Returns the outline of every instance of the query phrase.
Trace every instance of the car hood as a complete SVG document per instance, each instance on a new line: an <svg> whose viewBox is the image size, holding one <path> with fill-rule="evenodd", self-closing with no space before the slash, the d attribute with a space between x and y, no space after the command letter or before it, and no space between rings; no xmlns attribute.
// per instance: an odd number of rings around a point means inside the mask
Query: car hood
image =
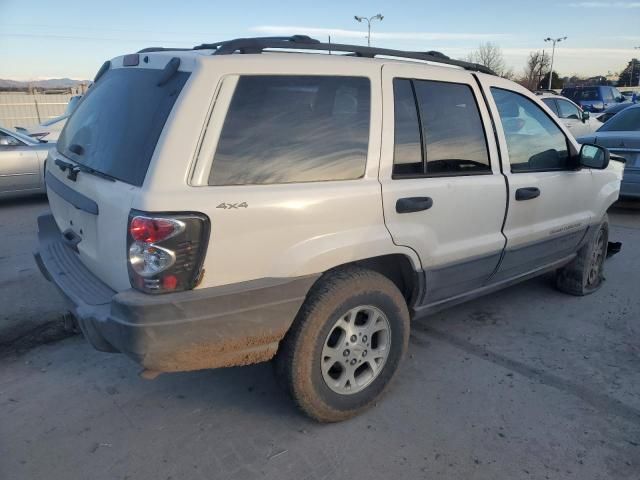
<svg viewBox="0 0 640 480"><path fill-rule="evenodd" d="M640 149L640 132L610 131L612 132L595 132L592 134L579 137L576 139L580 143L586 143L599 145L608 148L627 148Z"/></svg>

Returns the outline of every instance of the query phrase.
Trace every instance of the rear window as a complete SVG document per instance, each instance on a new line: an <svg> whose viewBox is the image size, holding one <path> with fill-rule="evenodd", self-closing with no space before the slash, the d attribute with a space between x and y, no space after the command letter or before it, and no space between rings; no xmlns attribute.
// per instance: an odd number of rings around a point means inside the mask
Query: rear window
<svg viewBox="0 0 640 480"><path fill-rule="evenodd" d="M571 94L567 94L566 96L576 102L583 101L596 101L601 100L600 89L597 87L586 87L584 88L576 89L571 92Z"/></svg>
<svg viewBox="0 0 640 480"><path fill-rule="evenodd" d="M163 70L136 68L118 68L107 71L87 93L68 120L56 146L60 153L75 161L127 183L138 186L142 185L157 142L169 114L189 75L184 72L176 72L169 80L162 84Z"/></svg>
<svg viewBox="0 0 640 480"><path fill-rule="evenodd" d="M364 175L368 147L370 108L370 83L368 78L332 76L244 76L239 79L224 123L208 182L211 185L267 184L355 179Z"/></svg>
<svg viewBox="0 0 640 480"><path fill-rule="evenodd" d="M635 107L626 109L612 117L612 118L597 130L603 132L608 131L633 131L637 132L640 131L640 107Z"/></svg>

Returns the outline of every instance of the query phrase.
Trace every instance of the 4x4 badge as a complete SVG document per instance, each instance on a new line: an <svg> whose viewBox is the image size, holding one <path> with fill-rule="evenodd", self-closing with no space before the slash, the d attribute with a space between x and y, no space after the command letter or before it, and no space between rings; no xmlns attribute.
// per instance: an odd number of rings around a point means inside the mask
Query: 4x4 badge
<svg viewBox="0 0 640 480"><path fill-rule="evenodd" d="M224 202L220 204L215 208L230 209L248 208L248 204L246 202L238 203L226 203Z"/></svg>

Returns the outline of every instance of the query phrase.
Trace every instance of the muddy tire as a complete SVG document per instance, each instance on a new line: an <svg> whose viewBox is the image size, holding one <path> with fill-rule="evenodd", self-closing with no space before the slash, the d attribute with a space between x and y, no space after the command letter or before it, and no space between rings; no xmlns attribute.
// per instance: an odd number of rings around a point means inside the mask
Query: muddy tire
<svg viewBox="0 0 640 480"><path fill-rule="evenodd" d="M405 300L395 284L381 274L364 269L354 267L331 272L322 277L309 294L290 330L281 344L275 359L275 370L280 382L284 386L300 409L313 419L322 422L335 422L345 420L362 412L374 404L390 384L407 349L409 336L409 313Z"/></svg>
<svg viewBox="0 0 640 480"><path fill-rule="evenodd" d="M608 218L605 214L605 217L589 241L579 250L575 259L571 262L556 272L556 285L559 290L572 295L583 296L594 292L599 289L604 279L604 262L607 253L608 239Z"/></svg>

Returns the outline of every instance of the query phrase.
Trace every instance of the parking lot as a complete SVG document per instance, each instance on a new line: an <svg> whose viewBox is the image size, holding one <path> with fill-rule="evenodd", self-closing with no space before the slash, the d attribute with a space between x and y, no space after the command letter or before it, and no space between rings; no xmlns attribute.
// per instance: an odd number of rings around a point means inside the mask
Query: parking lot
<svg viewBox="0 0 640 480"><path fill-rule="evenodd" d="M294 478L298 479L389 478L513 479L517 478L636 479L640 477L640 302L638 298L640 273L640 210L615 207L610 213L611 240L623 242L623 251L606 262L606 285L594 295L577 299L552 289L549 277L536 279L413 323L409 354L392 389L374 409L342 424L318 425L301 416L275 382L268 364L223 370L162 375L152 382L138 378L138 367L122 356L95 352L80 336L68 336L60 328L64 307L53 287L42 279L31 257L37 214L47 209L46 200L36 198L0 204L0 221L5 249L0 260L2 350L0 365L0 479L65 479ZM22 352L7 347L22 344Z"/></svg>

